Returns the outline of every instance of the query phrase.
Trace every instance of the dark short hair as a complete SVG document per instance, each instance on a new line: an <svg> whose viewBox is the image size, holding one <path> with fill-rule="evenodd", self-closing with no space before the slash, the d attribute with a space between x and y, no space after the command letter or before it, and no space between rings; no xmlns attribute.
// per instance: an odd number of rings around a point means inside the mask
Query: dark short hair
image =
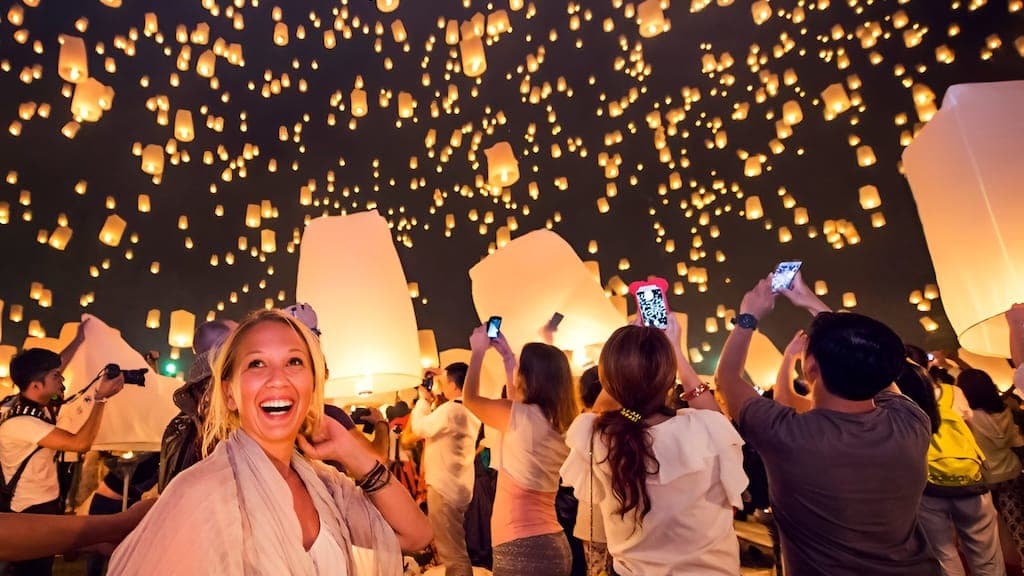
<svg viewBox="0 0 1024 576"><path fill-rule="evenodd" d="M999 413L1005 410L1006 406L1003 402L997 387L988 373L978 369L968 369L961 372L956 379L956 385L961 388L970 407L974 410L981 410L988 413Z"/></svg>
<svg viewBox="0 0 1024 576"><path fill-rule="evenodd" d="M819 367L823 384L830 393L847 400L860 401L872 398L892 383L900 374L905 363L905 351L904 344L896 333L882 322L860 314L847 312L825 312L817 315L808 331L807 353L814 358Z"/></svg>
<svg viewBox="0 0 1024 576"><path fill-rule="evenodd" d="M468 370L468 365L464 362L457 362L449 364L444 368L447 375L453 382L459 390L462 390Z"/></svg>
<svg viewBox="0 0 1024 576"><path fill-rule="evenodd" d="M31 348L16 355L10 362L10 376L16 386L23 391L34 381L42 380L49 371L59 368L62 364L60 356L52 351L40 348Z"/></svg>
<svg viewBox="0 0 1024 576"><path fill-rule="evenodd" d="M602 390L602 385L599 378L599 373L598 366L595 365L585 370L580 377L580 393L582 402L585 408L589 409L592 408L597 398Z"/></svg>

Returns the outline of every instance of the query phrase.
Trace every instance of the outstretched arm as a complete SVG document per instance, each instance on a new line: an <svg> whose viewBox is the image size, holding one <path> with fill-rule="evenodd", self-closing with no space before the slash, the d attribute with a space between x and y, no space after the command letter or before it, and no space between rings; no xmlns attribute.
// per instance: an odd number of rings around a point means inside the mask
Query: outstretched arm
<svg viewBox="0 0 1024 576"><path fill-rule="evenodd" d="M725 398L728 411L732 418L737 418L746 404L760 395L743 378L746 360L752 338L753 330L736 326L730 334L724 346L715 375L718 390ZM761 321L774 307L775 296L772 292L770 279L763 279L753 289L744 296L740 309L740 314L749 314Z"/></svg>
<svg viewBox="0 0 1024 576"><path fill-rule="evenodd" d="M116 545L130 533L157 500L149 499L140 502L124 512L112 515L86 516L65 515L59 516L36 514L0 514L0 533L5 534L0 540L0 561L19 561L71 552L82 548L104 544Z"/></svg>
<svg viewBox="0 0 1024 576"><path fill-rule="evenodd" d="M471 349L471 358L463 389L462 400L465 407L471 411L485 424L503 433L507 430L512 404L511 399L493 399L480 396L480 381L484 356L492 343L486 332L486 326L479 326L472 334L470 339ZM492 344L501 352L505 363L509 391L511 390L515 369L515 357L501 334Z"/></svg>

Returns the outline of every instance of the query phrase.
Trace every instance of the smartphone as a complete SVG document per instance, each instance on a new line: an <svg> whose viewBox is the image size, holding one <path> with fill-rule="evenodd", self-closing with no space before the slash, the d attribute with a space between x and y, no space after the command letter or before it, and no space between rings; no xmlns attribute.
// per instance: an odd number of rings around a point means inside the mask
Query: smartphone
<svg viewBox="0 0 1024 576"><path fill-rule="evenodd" d="M801 261L780 262L772 275L772 292L778 292L782 289L791 289L796 275L800 269L802 265Z"/></svg>
<svg viewBox="0 0 1024 576"><path fill-rule="evenodd" d="M547 324L546 328L550 331L555 331L558 327L564 317L561 313L555 312Z"/></svg>
<svg viewBox="0 0 1024 576"><path fill-rule="evenodd" d="M666 330L668 326L668 318L669 310L666 298L668 287L666 279L653 277L645 281L640 281L630 284L630 292L634 295L637 305L637 309L644 326L651 326Z"/></svg>
<svg viewBox="0 0 1024 576"><path fill-rule="evenodd" d="M487 322L487 334L490 339L495 339L499 336L502 319L500 316L491 316Z"/></svg>
<svg viewBox="0 0 1024 576"><path fill-rule="evenodd" d="M424 378L420 385L428 391L432 391L434 383L434 378L432 375Z"/></svg>

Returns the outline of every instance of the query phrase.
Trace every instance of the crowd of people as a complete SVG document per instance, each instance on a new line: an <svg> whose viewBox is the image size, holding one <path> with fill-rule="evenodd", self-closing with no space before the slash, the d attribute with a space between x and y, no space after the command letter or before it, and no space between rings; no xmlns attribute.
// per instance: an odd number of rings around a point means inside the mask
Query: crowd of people
<svg viewBox="0 0 1024 576"><path fill-rule="evenodd" d="M428 370L414 405L351 411L325 403L324 385L329 376L314 312L308 305L255 312L239 322L209 321L197 330L194 362L174 401L182 411L166 428L161 453L146 456L129 469L107 462L87 516L64 515L67 489L58 454L88 452L99 428L105 404L124 386L123 375L102 374L86 399L94 406L88 420L75 434L57 427L55 408L65 392L61 372L81 338L61 354L39 349L23 350L10 364L18 394L4 402L0 426L0 462L3 474L0 557L15 575L50 574L54 554L77 550L100 554L90 564L90 574L336 574L398 576L432 561L449 576L471 576L475 564L502 576L739 574L741 549L733 521L757 499L756 511L775 540L777 573L789 576L855 574L915 576L1003 575L1024 553L1024 481L1022 477L1024 371L1015 379L1021 390L1002 393L989 375L954 358L908 345L883 322L857 313L830 311L797 275L790 287L774 288L767 277L745 295L719 358L714 383L702 381L685 357L679 323L669 314L665 328L644 325L643 316L607 336L597 364L575 381L568 356L552 344L552 328L519 349L481 325L470 335L470 360ZM808 312L812 320L786 347L776 384L767 394L748 384L744 370L753 333L782 299ZM492 348L502 358L505 380L501 399L481 395L484 357ZM1007 311L1014 367L1024 361L1024 304ZM160 490L155 503L142 495Z"/></svg>

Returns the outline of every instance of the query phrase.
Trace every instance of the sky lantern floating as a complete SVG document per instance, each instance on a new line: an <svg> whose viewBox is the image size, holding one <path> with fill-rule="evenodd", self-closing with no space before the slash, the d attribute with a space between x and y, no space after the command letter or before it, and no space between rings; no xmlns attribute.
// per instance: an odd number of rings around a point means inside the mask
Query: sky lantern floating
<svg viewBox="0 0 1024 576"><path fill-rule="evenodd" d="M79 37L67 35L60 35L62 41L58 59L58 74L60 78L73 84L83 82L88 76L87 50L83 39Z"/></svg>
<svg viewBox="0 0 1024 576"><path fill-rule="evenodd" d="M261 240L260 249L263 253L273 253L277 251L276 234L273 229L262 229L260 233Z"/></svg>
<svg viewBox="0 0 1024 576"><path fill-rule="evenodd" d="M358 88L354 88L351 93L351 108L352 116L357 118L365 116L368 112L367 97L366 91Z"/></svg>
<svg viewBox="0 0 1024 576"><path fill-rule="evenodd" d="M759 196L748 196L745 201L745 216L747 220L755 220L761 218L764 214Z"/></svg>
<svg viewBox="0 0 1024 576"><path fill-rule="evenodd" d="M195 315L188 311L179 309L171 312L168 336L168 344L173 347L182 348L190 348L193 344L193 336L195 329Z"/></svg>
<svg viewBox="0 0 1024 576"><path fill-rule="evenodd" d="M459 43L463 73L468 77L473 78L481 76L487 69L486 57L482 40L479 36L469 36L462 39Z"/></svg>
<svg viewBox="0 0 1024 576"><path fill-rule="evenodd" d="M273 34L273 43L278 46L286 46L289 42L289 33L288 26L283 22L277 22L274 27Z"/></svg>
<svg viewBox="0 0 1024 576"><path fill-rule="evenodd" d="M876 186L870 185L866 185L859 188L859 203L863 210L871 210L881 206L881 200L879 192Z"/></svg>
<svg viewBox="0 0 1024 576"><path fill-rule="evenodd" d="M1024 95L1024 81L956 85L948 88L939 111L903 153L903 165L915 199L934 267L946 314L962 346L975 354L1009 358L1009 333L1003 314L1013 303L1024 301L1024 238L1019 223L1024 214L1019 187L1024 171L1015 156L1021 140L1020 103ZM973 233L950 235L949 230L967 228Z"/></svg>
<svg viewBox="0 0 1024 576"><path fill-rule="evenodd" d="M551 318L556 311L564 317L554 337L554 344L564 350L580 350L603 341L626 320L608 300L593 274L581 261L568 243L555 233L547 230L538 230L516 238L503 248L488 256L470 270L473 299L481 324L493 315L503 316L502 330L516 352L526 343L539 339L539 331ZM507 278L516 278L515 284L509 284Z"/></svg>
<svg viewBox="0 0 1024 576"><path fill-rule="evenodd" d="M87 78L75 86L74 94L71 105L71 111L77 120L95 122L101 118L104 111L110 109L113 98L113 89L105 86L94 78Z"/></svg>
<svg viewBox="0 0 1024 576"><path fill-rule="evenodd" d="M851 103L849 98L842 83L835 83L828 86L821 94L824 110L826 120L831 120L851 107Z"/></svg>
<svg viewBox="0 0 1024 576"><path fill-rule="evenodd" d="M150 309L147 314L146 320L145 324L147 328L152 329L158 329L160 326L160 309Z"/></svg>
<svg viewBox="0 0 1024 576"><path fill-rule="evenodd" d="M10 362L18 350L17 347L10 345L0 345L0 379L9 379L10 375L9 366L10 368Z"/></svg>
<svg viewBox="0 0 1024 576"><path fill-rule="evenodd" d="M63 251L67 246L72 236L72 228L65 226L58 226L50 236L48 244L55 249Z"/></svg>
<svg viewBox="0 0 1024 576"><path fill-rule="evenodd" d="M172 400L174 390L181 385L181 381L151 372L145 374L145 386L127 386L109 405L92 447L99 450L134 451L159 451L164 426L178 411ZM97 318L85 314L82 320L89 319L85 326L85 339L69 362L64 372L68 388L67 396L71 396L88 385L92 377L110 363L115 363L126 369L146 367L145 358L123 340L119 331L107 325ZM58 421L61 428L76 432L88 418L93 404L80 400L63 405ZM62 342L71 327L77 328L77 324L66 324L60 335Z"/></svg>
<svg viewBox="0 0 1024 576"><path fill-rule="evenodd" d="M104 244L115 248L119 245L127 224L126 221L115 214L111 214L107 218L99 234L100 241Z"/></svg>
<svg viewBox="0 0 1024 576"><path fill-rule="evenodd" d="M444 367L439 365L438 352L436 338L433 330L428 329L418 330L418 336L421 364L423 368L438 367Z"/></svg>
<svg viewBox="0 0 1024 576"><path fill-rule="evenodd" d="M790 100L783 104L782 114L785 125L790 127L800 123L803 119L803 114L799 103L795 100ZM777 134L780 139L784 139L793 133L790 131L786 134Z"/></svg>
<svg viewBox="0 0 1024 576"><path fill-rule="evenodd" d="M872 147L867 145L863 145L858 147L856 152L857 156L858 164L861 167L867 167L875 164L877 160Z"/></svg>
<svg viewBox="0 0 1024 576"><path fill-rule="evenodd" d="M842 305L844 308L851 309L857 307L857 300L856 296L854 292L847 292L842 295Z"/></svg>
<svg viewBox="0 0 1024 576"><path fill-rule="evenodd" d="M182 142L190 142L194 140L195 135L192 115L189 110L181 109L176 111L175 116L174 133L176 139Z"/></svg>
<svg viewBox="0 0 1024 576"><path fill-rule="evenodd" d="M518 164L511 146L508 142L502 141L485 150L488 167L488 183L492 186L508 187L518 181L520 175Z"/></svg>
<svg viewBox="0 0 1024 576"><path fill-rule="evenodd" d="M214 52L210 50L205 50L199 57L196 64L196 73L205 78L211 78L214 76L216 67L216 56Z"/></svg>
<svg viewBox="0 0 1024 576"><path fill-rule="evenodd" d="M772 9L769 0L756 0L751 6L751 10L752 18L755 24L760 26L769 20L772 15Z"/></svg>
<svg viewBox="0 0 1024 576"><path fill-rule="evenodd" d="M312 219L305 229L300 246L296 295L298 301L310 303L317 311L323 351L330 369L330 380L326 383L325 397L345 402L360 402L373 395L414 388L421 383L422 358L413 306L404 272L387 221L374 210L352 214Z"/></svg>
<svg viewBox="0 0 1024 576"><path fill-rule="evenodd" d="M661 0L645 0L637 6L637 20L641 37L648 38L653 38L669 30L671 25L669 20L665 18L661 5Z"/></svg>
<svg viewBox="0 0 1024 576"><path fill-rule="evenodd" d="M164 169L164 149L159 145L155 144L145 145L142 151L141 160L141 168L143 172L154 176L162 174Z"/></svg>
<svg viewBox="0 0 1024 576"><path fill-rule="evenodd" d="M399 6L399 0L376 0L376 6L379 11L383 13L389 13L395 11Z"/></svg>
<svg viewBox="0 0 1024 576"><path fill-rule="evenodd" d="M401 118L411 118L413 115L415 103L411 93L400 91L398 95L398 116Z"/></svg>

